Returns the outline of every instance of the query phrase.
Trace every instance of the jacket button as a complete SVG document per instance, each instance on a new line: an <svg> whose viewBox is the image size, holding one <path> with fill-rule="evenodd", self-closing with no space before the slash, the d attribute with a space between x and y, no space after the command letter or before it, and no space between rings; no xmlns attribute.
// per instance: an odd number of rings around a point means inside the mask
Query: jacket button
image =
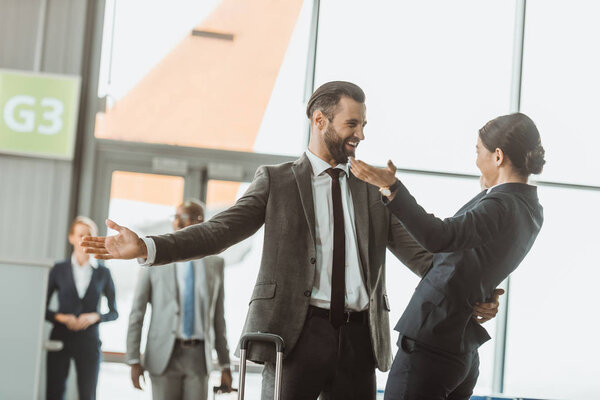
<svg viewBox="0 0 600 400"><path fill-rule="evenodd" d="M311 292L310 290L306 290L304 293L305 298L306 297L310 297L311 296Z"/></svg>
<svg viewBox="0 0 600 400"><path fill-rule="evenodd" d="M311 257L310 259L310 263L313 264L317 263L316 262L316 258L315 257Z"/></svg>

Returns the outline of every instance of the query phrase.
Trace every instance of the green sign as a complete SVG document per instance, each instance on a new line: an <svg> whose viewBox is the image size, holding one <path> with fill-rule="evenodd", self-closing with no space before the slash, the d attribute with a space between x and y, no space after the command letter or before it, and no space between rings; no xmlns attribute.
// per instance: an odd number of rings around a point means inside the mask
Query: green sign
<svg viewBox="0 0 600 400"><path fill-rule="evenodd" d="M62 159L71 159L73 155L79 98L80 78L76 76L68 76L0 70L0 153L10 153Z"/></svg>

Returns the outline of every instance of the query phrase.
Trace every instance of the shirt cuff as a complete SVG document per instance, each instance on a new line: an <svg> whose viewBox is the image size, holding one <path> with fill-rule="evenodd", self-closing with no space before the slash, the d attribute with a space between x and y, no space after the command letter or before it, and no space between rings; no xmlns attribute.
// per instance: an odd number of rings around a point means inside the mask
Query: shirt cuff
<svg viewBox="0 0 600 400"><path fill-rule="evenodd" d="M142 258L137 258L138 263L142 266L149 266L153 265L154 262L156 257L156 246L154 240L148 237L145 237L141 238L144 242L146 246L147 250L147 257L146 259Z"/></svg>
<svg viewBox="0 0 600 400"><path fill-rule="evenodd" d="M140 364L141 362L141 360L137 359L130 359L132 360L128 360L127 363L129 365Z"/></svg>
<svg viewBox="0 0 600 400"><path fill-rule="evenodd" d="M230 369L230 363L226 363L228 364L221 364L220 367L221 371L225 370L226 369Z"/></svg>

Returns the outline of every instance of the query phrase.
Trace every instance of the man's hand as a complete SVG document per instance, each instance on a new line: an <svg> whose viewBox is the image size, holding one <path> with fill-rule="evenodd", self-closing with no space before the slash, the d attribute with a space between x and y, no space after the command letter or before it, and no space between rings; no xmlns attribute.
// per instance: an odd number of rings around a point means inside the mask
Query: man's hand
<svg viewBox="0 0 600 400"><path fill-rule="evenodd" d="M96 259L122 259L147 258L147 249L143 241L134 232L127 228L119 225L107 218L106 223L107 227L117 231L118 235L106 237L97 237L85 236L80 243L87 254L93 254Z"/></svg>
<svg viewBox="0 0 600 400"><path fill-rule="evenodd" d="M80 329L78 325L78 321L76 316L72 314L67 314L57 313L55 316L55 320L65 325L69 330L76 331L80 330Z"/></svg>
<svg viewBox="0 0 600 400"><path fill-rule="evenodd" d="M478 323L482 324L492 319L497 315L499 304L499 297L506 292L502 289L495 289L492 296L492 301L487 303L476 303L473 312L473 317Z"/></svg>
<svg viewBox="0 0 600 400"><path fill-rule="evenodd" d="M395 174L397 169L389 159L386 168L377 168L351 157L351 164L350 162L351 171L356 177L372 185L379 187L387 187L391 186L396 182L396 178Z"/></svg>
<svg viewBox="0 0 600 400"><path fill-rule="evenodd" d="M221 382L220 389L222 393L230 393L232 390L232 374L230 368L226 368L222 370L221 375Z"/></svg>
<svg viewBox="0 0 600 400"><path fill-rule="evenodd" d="M97 312L94 312L90 313L86 313L80 314L80 315L77 319L76 324L77 330L84 330L86 329L100 320L100 316Z"/></svg>
<svg viewBox="0 0 600 400"><path fill-rule="evenodd" d="M131 365L131 378L134 388L135 388L139 390L143 390L143 389L140 384L140 376L145 386L146 382L145 381L144 370L140 363L136 363Z"/></svg>

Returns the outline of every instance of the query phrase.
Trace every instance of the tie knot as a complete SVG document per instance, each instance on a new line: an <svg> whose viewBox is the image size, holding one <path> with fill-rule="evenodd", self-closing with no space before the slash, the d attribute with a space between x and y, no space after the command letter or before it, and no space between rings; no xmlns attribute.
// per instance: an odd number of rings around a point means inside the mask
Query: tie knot
<svg viewBox="0 0 600 400"><path fill-rule="evenodd" d="M340 173L343 172L341 169L333 168L328 168L328 169L324 171L333 179L331 180L339 180Z"/></svg>

